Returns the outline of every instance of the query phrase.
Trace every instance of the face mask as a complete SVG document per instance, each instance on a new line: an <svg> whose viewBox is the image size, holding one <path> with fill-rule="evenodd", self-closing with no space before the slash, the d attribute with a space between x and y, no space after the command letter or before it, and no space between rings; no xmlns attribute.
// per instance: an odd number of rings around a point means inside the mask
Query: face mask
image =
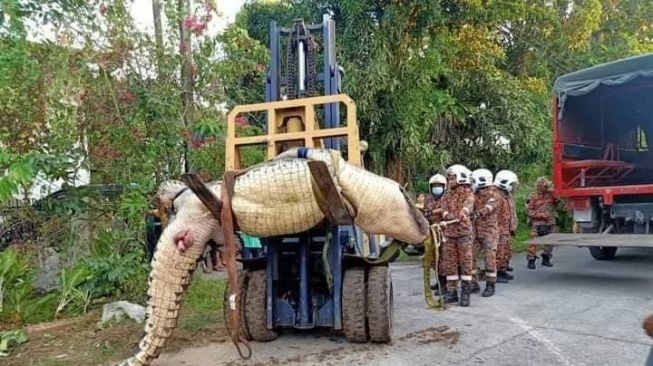
<svg viewBox="0 0 653 366"><path fill-rule="evenodd" d="M444 192L444 188L440 186L436 186L431 188L431 193L435 196L441 196Z"/></svg>

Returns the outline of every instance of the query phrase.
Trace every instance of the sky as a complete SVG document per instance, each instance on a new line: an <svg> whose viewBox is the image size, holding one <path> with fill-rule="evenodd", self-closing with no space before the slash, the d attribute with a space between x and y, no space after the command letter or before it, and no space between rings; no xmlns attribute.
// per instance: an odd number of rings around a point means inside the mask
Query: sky
<svg viewBox="0 0 653 366"><path fill-rule="evenodd" d="M217 0L216 2L220 17L211 22L209 29L209 33L212 34L219 32L228 24L234 21L236 15L245 2L247 0ZM152 0L134 0L131 7L131 13L139 29L148 31L153 33L152 6Z"/></svg>

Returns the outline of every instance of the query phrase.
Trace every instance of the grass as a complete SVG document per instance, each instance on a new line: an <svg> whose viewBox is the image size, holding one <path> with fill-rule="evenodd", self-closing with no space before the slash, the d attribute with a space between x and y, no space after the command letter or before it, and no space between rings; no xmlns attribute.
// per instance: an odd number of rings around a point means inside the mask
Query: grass
<svg viewBox="0 0 653 366"><path fill-rule="evenodd" d="M518 224L516 236L513 242L513 253L519 253L525 251L528 245L526 242L529 238L530 229L527 224L526 205L526 201L528 197L534 189L534 185L531 183L526 183L520 186L514 195L515 201L515 205L517 212Z"/></svg>
<svg viewBox="0 0 653 366"><path fill-rule="evenodd" d="M101 315L101 309L96 308L76 322L45 331L36 331L29 334L29 341L13 350L10 356L2 359L2 366L34 365L39 366L60 366L69 365L84 366L114 364L113 362L127 358L136 352L138 343L143 334L143 325L129 320L111 323L103 326L97 325ZM180 349L195 346L205 346L212 342L221 342L227 339L226 332L223 324L222 299L225 281L221 279L209 278L198 274L193 280L181 310L179 324L165 348L166 352L173 352Z"/></svg>
<svg viewBox="0 0 653 366"><path fill-rule="evenodd" d="M189 290L183 310L184 314L179 323L180 328L186 330L204 330L210 328L214 323L223 323L223 294L226 284L225 280L218 280L210 279L200 276L196 276Z"/></svg>

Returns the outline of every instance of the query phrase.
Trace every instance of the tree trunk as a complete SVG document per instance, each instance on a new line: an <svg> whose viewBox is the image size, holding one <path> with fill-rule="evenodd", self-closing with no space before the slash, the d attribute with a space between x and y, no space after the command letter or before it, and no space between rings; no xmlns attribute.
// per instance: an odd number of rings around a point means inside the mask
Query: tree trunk
<svg viewBox="0 0 653 366"><path fill-rule="evenodd" d="M191 4L191 0L178 0L178 6L181 16L179 23L180 37L180 51L182 58L181 78L182 82L182 102L183 110L182 121L184 131L189 131L193 124L194 120L194 84L193 65L191 31L184 27L184 18L190 15ZM184 172L186 173L191 171L188 154L189 146L189 142L185 138L183 149L183 158Z"/></svg>
<svg viewBox="0 0 653 366"><path fill-rule="evenodd" d="M400 156L398 152L389 153L386 160L386 171L387 177L396 181L403 186L405 183L405 177L404 172L402 166L402 161Z"/></svg>
<svg viewBox="0 0 653 366"><path fill-rule="evenodd" d="M161 78L162 66L162 62L164 51L163 37L162 20L161 14L162 10L161 1L159 0L152 0L153 19L156 45L157 69L158 77Z"/></svg>

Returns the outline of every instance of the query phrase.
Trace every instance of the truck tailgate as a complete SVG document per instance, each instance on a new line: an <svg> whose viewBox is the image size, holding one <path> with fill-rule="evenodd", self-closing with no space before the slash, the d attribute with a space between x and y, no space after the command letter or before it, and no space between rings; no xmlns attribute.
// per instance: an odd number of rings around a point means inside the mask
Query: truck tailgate
<svg viewBox="0 0 653 366"><path fill-rule="evenodd" d="M530 244L565 246L589 246L612 247L649 247L653 248L653 235L631 234L576 234L555 233L544 236L530 239L526 242Z"/></svg>

